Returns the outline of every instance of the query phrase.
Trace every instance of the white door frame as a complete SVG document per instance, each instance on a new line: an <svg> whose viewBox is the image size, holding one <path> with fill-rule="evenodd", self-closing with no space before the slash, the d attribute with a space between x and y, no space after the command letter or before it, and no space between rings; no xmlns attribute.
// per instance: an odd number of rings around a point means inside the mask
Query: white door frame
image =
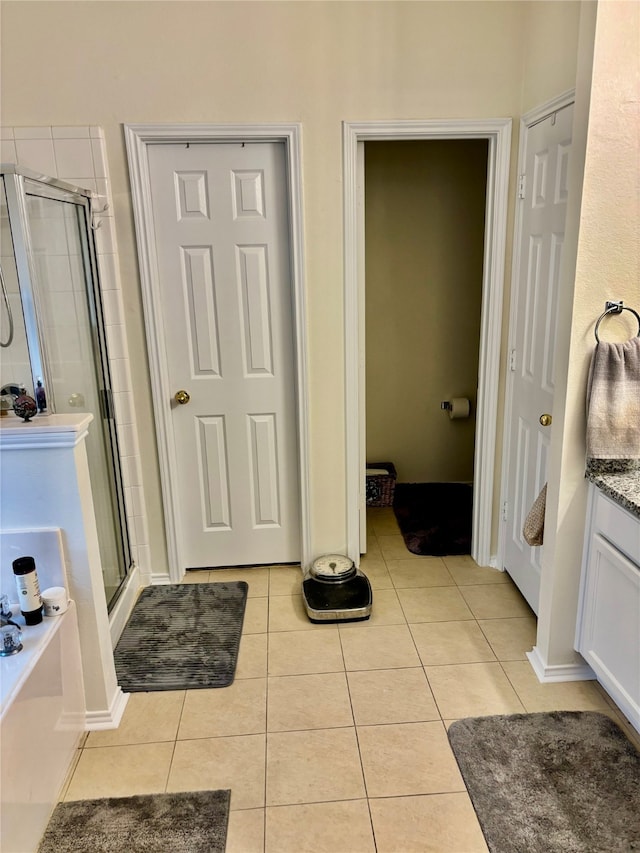
<svg viewBox="0 0 640 853"><path fill-rule="evenodd" d="M169 563L169 575L151 575L154 583L178 582L181 577L181 542L179 497L175 488L177 467L174 451L173 425L166 402L171 397L163 336L157 256L153 225L148 152L148 146L162 143L270 142L285 142L286 159L292 301L294 351L296 384L295 388L301 525L301 564L304 569L311 562L309 480L309 437L307 354L303 248L301 159L301 124L236 124L130 124L124 126L129 167L142 291L142 296L156 429Z"/></svg>
<svg viewBox="0 0 640 853"><path fill-rule="evenodd" d="M575 102L575 89L571 89L535 108L522 116L520 120L517 175L523 175L525 167L526 147L528 130L551 115ZM521 307L518 290L521 259L520 243L523 220L522 205L518 204L516 208L513 236L510 310L508 340L508 352L517 346L515 339L518 312ZM508 495L508 467L511 437L510 430L513 407L513 390L514 374L509 370L507 377L504 414L500 506L504 508ZM504 568L504 556L506 544L506 524L501 523L498 540L497 564L500 569Z"/></svg>
<svg viewBox="0 0 640 853"><path fill-rule="evenodd" d="M364 313L363 232L363 212L359 203L358 183L359 143L376 140L487 139L489 143L479 369L475 451L472 556L481 565L496 565L490 552L491 538L502 317L511 134L511 119L347 122L343 124L345 280L345 370L346 460L346 517L348 555L357 562L360 556L360 523L361 493L365 482L364 457L364 376L365 346L362 326Z"/></svg>

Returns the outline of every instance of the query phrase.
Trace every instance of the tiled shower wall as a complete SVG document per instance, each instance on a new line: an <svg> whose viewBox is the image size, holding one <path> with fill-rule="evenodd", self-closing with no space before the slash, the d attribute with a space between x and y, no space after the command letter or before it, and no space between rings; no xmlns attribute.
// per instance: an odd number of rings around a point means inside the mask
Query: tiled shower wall
<svg viewBox="0 0 640 853"><path fill-rule="evenodd" d="M98 264L109 355L109 362L116 414L126 505L133 559L140 570L142 583L147 584L151 578L148 529L146 517L137 429L133 398L115 232L103 132L100 127L76 126L1 128L0 162L14 163L93 191L98 194L95 222L99 227L95 230Z"/></svg>

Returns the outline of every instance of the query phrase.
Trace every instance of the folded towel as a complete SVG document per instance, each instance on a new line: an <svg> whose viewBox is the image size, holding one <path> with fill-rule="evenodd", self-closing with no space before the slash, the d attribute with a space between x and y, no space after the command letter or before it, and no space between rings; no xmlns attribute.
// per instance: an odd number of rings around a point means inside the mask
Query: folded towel
<svg viewBox="0 0 640 853"><path fill-rule="evenodd" d="M546 482L531 508L524 523L523 534L525 541L531 546L538 546L543 544L547 485Z"/></svg>
<svg viewBox="0 0 640 853"><path fill-rule="evenodd" d="M598 463L603 463L611 471L611 461L615 460L615 470L624 471L636 466L640 456L640 336L622 343L598 342L592 357L587 385L587 467L591 470L598 470Z"/></svg>

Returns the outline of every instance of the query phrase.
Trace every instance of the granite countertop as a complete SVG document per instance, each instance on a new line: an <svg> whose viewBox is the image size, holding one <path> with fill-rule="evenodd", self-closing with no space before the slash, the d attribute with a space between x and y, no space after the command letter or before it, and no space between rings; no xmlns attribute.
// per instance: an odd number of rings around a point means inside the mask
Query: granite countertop
<svg viewBox="0 0 640 853"><path fill-rule="evenodd" d="M586 477L612 499L634 515L640 518L640 469L623 473L589 472Z"/></svg>

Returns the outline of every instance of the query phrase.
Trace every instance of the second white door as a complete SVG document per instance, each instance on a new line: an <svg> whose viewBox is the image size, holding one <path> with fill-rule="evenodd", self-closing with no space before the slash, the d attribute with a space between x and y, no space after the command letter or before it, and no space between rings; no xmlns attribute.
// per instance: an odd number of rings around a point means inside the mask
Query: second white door
<svg viewBox="0 0 640 853"><path fill-rule="evenodd" d="M169 386L173 443L176 476L172 488L183 569L300 561L300 523L291 283L285 147L283 143L204 143L150 145L149 160L163 330Z"/></svg>
<svg viewBox="0 0 640 853"><path fill-rule="evenodd" d="M527 129L520 203L523 207L519 236L519 266L513 297L516 310L516 325L511 334L511 418L507 430L509 444L507 490L503 515L505 526L503 564L533 610L538 612L541 566L541 546L528 546L523 536L523 525L529 510L546 481L554 392L554 363L559 274L563 247L568 190L568 169L572 132L573 106L567 106Z"/></svg>

